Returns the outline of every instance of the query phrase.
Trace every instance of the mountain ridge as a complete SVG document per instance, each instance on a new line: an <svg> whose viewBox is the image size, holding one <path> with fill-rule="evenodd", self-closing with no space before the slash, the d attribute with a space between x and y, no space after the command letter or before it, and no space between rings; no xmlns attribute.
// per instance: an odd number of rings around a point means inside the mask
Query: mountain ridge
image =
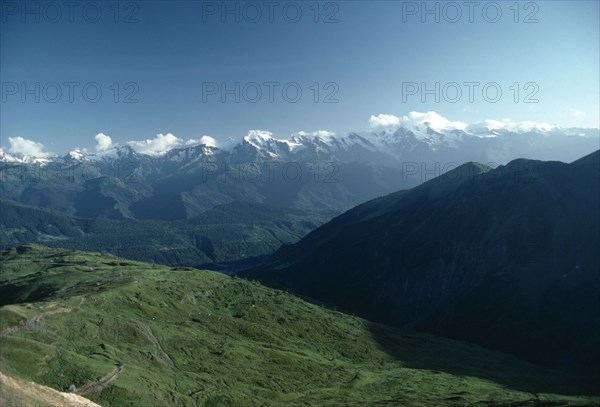
<svg viewBox="0 0 600 407"><path fill-rule="evenodd" d="M241 273L245 277L254 278L320 300L338 305L343 309L374 320L471 341L545 363L600 363L598 344L600 340L600 305L593 293L600 290L598 272L600 261L596 248L600 245L599 217L600 151L570 163L515 160L507 165L466 177L452 186L435 179L413 188L370 201L346 212L313 231L294 245L284 246L261 266Z"/></svg>
<svg viewBox="0 0 600 407"><path fill-rule="evenodd" d="M405 159L404 155L420 148L452 150L462 148L466 142L489 139L497 139L509 142L519 142L510 138L529 137L536 136L548 139L555 137L579 138L585 140L600 138L600 129L562 128L558 126L499 129L480 124L471 125L461 129L456 128L436 129L430 123L426 122L421 124L403 125L395 129L384 129L367 132L352 132L344 136L316 134L300 132L287 138L276 138L270 132L253 130L236 142L232 138L221 145L212 139L208 140L204 137L186 146L178 146L152 153L144 153L127 144L114 146L92 153L84 149L75 149L63 156L46 154L41 157L30 157L17 154L10 154L0 148L0 162L49 164L55 163L107 161L135 156L142 156L160 161L178 161L190 159L209 158L219 154L229 154L235 157L244 155L245 149L249 147L259 154L255 158L261 160L275 159L279 160L304 159L308 156L329 159L346 160L351 157L353 148L361 150L359 155L369 152L378 154L380 159L393 158L392 162Z"/></svg>

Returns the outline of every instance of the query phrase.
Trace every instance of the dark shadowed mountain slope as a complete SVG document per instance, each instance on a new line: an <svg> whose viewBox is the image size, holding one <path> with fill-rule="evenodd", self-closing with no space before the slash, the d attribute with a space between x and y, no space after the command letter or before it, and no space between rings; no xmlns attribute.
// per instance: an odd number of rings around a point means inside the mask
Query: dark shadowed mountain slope
<svg viewBox="0 0 600 407"><path fill-rule="evenodd" d="M599 213L600 151L572 163L516 160L493 170L471 162L417 187L368 202L341 215L308 235L295 245L283 247L265 265L241 274L287 288L299 293L338 305L344 309L376 320L475 342L494 349L501 349L532 360L553 363L600 363L599 250Z"/></svg>

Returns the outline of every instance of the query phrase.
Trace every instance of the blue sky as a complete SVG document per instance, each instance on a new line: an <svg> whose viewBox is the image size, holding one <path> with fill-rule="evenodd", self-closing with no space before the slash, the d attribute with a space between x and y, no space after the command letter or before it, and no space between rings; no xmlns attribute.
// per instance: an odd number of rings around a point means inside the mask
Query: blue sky
<svg viewBox="0 0 600 407"><path fill-rule="evenodd" d="M554 123L567 127L599 127L599 1L559 1L517 2L482 2L474 9L471 23L467 3L457 2L462 15L445 2L427 2L427 8L439 7L439 24L432 13L421 17L423 3L394 1L274 2L272 22L265 2L226 2L234 14L221 15L224 2L179 1L97 2L76 2L73 11L58 2L58 9L45 8L45 2L22 3L2 0L0 38L2 97L0 124L1 146L8 147L8 137L21 137L41 142L48 151L63 152L75 146L93 148L95 135L103 131L116 142L153 138L157 133L172 133L184 139L209 135L219 140L242 137L251 129L267 130L284 138L297 131L329 130L341 134L368 129L370 115L387 114L402 116L411 111L435 111L449 119L470 123L490 119ZM420 95L423 88L434 89L439 83L439 103L433 94ZM222 94L223 87L234 91L239 83L238 104L233 93ZM473 100L469 99L467 82L475 82ZM258 9L263 13L258 22L252 22ZM263 96L252 104L258 88ZM297 88L303 95L294 103ZM496 88L503 94L494 102ZM487 100L481 92L487 83ZM496 4L503 14L496 18ZM303 15L294 23L297 10ZM81 93L86 83L87 99ZM457 83L463 97L457 97ZM96 99L97 88L103 93Z"/></svg>

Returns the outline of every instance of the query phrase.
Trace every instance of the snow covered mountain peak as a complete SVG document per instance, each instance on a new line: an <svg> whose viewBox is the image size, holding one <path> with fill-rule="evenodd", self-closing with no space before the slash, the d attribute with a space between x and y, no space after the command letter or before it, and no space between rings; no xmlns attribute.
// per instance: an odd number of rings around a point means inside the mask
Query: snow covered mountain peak
<svg viewBox="0 0 600 407"><path fill-rule="evenodd" d="M11 163L36 164L44 165L50 162L52 158L52 156L48 154L45 154L41 156L33 156L24 154L16 153L7 153L4 149L0 147L0 162Z"/></svg>
<svg viewBox="0 0 600 407"><path fill-rule="evenodd" d="M531 121L516 122L506 119L501 121L493 120L488 120L472 124L466 127L466 131L473 134L493 133L510 132L517 133L538 132L545 133L562 129L559 125L544 123L539 123Z"/></svg>
<svg viewBox="0 0 600 407"><path fill-rule="evenodd" d="M243 139L244 142L255 148L264 152L274 158L276 158L288 153L298 151L306 146L297 138L285 139L280 139L274 138L271 132L259 130L251 130Z"/></svg>
<svg viewBox="0 0 600 407"><path fill-rule="evenodd" d="M565 128L555 125L530 121L516 122L508 119L500 120L488 120L471 124L449 120L435 112L411 112L402 117L386 114L370 116L370 130L338 136L334 133L323 130L309 132L300 130L286 138L277 138L271 132L263 130L252 130L240 139L228 138L224 143L206 135L196 139L184 140L170 133L157 135L151 139L113 143L111 137L102 133L95 136L97 144L93 153L85 149L74 149L62 157L45 152L42 144L19 137L9 138L10 149L0 149L0 162L45 164L49 162L64 162L73 163L91 161L139 160L144 159L157 165L170 161L176 162L223 157L240 161L265 160L332 160L383 162L390 165L390 159L396 162L418 155L436 154L440 156L464 157L468 160L475 160L482 156L494 158L518 156L539 158L525 150L524 142L540 151L544 151L543 145L550 138L555 139L552 143L567 149L574 138L586 138L589 145L599 141L598 129Z"/></svg>

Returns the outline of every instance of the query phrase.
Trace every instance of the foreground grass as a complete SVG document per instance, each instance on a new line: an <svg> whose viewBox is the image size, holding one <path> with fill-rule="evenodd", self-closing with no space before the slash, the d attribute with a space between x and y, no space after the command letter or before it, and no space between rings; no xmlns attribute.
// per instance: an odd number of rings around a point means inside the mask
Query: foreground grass
<svg viewBox="0 0 600 407"><path fill-rule="evenodd" d="M450 405L575 406L600 405L600 398L593 397L597 376L557 372L529 364L503 354L491 352L472 345L381 326L315 305L283 292L213 272L171 268L125 260L108 255L43 248L37 245L3 251L0 264L0 331L0 369L7 375L26 379L63 391L75 391L104 406L353 406L377 405L428 406Z"/></svg>

